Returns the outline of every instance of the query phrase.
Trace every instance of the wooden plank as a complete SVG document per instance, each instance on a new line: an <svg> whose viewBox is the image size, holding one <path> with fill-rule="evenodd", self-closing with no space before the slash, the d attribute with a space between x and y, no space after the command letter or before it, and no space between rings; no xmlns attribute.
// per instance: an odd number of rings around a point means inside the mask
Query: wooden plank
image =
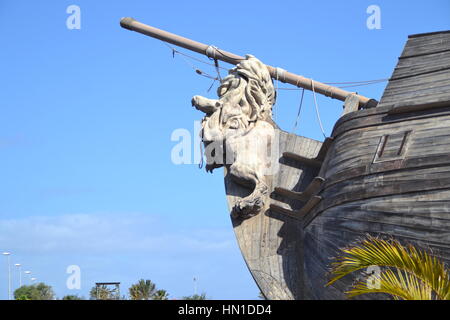
<svg viewBox="0 0 450 320"><path fill-rule="evenodd" d="M315 168L320 168L322 164L322 162L314 159L308 158L305 157L291 152L284 152L283 155L283 157L297 161L308 166L317 167Z"/></svg>
<svg viewBox="0 0 450 320"><path fill-rule="evenodd" d="M329 137L327 137L323 143L319 152L315 160L319 161L323 161L328 152L329 149L334 139L335 138Z"/></svg>
<svg viewBox="0 0 450 320"><path fill-rule="evenodd" d="M322 201L322 197L320 196L314 196L310 198L310 200L297 212L296 213L296 214L302 217L303 217L309 213L312 209Z"/></svg>
<svg viewBox="0 0 450 320"><path fill-rule="evenodd" d="M308 200L309 196L307 195L303 192L298 192L283 188L279 187L275 187L274 192L282 196L295 200L302 201L304 202Z"/></svg>
<svg viewBox="0 0 450 320"><path fill-rule="evenodd" d="M434 253L445 262L449 262L450 250L450 235L448 231L450 219L450 213L448 203L450 196L450 190L412 195L392 196L362 201L349 204L330 209L315 219L305 230L305 269L308 275L307 279L310 285L322 288L317 278L320 274L324 275L329 266L329 257L335 256L338 249L344 247L369 233L375 235L388 238L395 234L395 238L403 242L412 243L432 248ZM341 282L341 286L337 287L335 293L334 299L342 293L341 287L348 287L355 279L351 277ZM322 297L326 293L315 290L316 297ZM420 215L420 221L416 218ZM323 289L329 293L329 289Z"/></svg>
<svg viewBox="0 0 450 320"><path fill-rule="evenodd" d="M315 177L311 183L310 183L306 189L305 188L304 194L309 196L314 195L318 192L321 187L321 186L325 180L324 178L320 177Z"/></svg>
<svg viewBox="0 0 450 320"><path fill-rule="evenodd" d="M440 69L438 68L448 67L450 64L450 51L449 51L428 55L430 56L421 56L410 58L404 59L400 59L393 73L392 77L393 79L420 73L423 72L427 72Z"/></svg>
<svg viewBox="0 0 450 320"><path fill-rule="evenodd" d="M450 103L450 33L439 33L421 37L414 37L409 39L403 51L398 64L384 92L379 104L380 107L391 106L394 108L400 108L404 111L418 110L420 108L440 107Z"/></svg>
<svg viewBox="0 0 450 320"><path fill-rule="evenodd" d="M324 178L319 177L315 177L303 192L299 192L279 187L275 187L274 192L278 194L294 200L303 201L301 202L306 202L314 195L318 192L322 184L325 180Z"/></svg>
<svg viewBox="0 0 450 320"><path fill-rule="evenodd" d="M344 102L344 106L343 115L348 114L348 113L358 111L359 107L359 99L356 94L351 94L346 98Z"/></svg>
<svg viewBox="0 0 450 320"><path fill-rule="evenodd" d="M437 35L426 38L414 39L409 39L402 53L401 57L403 58L416 56L421 55L425 55L443 51L450 50L450 37L447 33L442 35Z"/></svg>
<svg viewBox="0 0 450 320"><path fill-rule="evenodd" d="M291 210L283 206L282 206L275 204L271 203L273 204L270 204L270 209L277 212L284 214L288 216L296 219L300 219L301 218L297 213L297 211Z"/></svg>
<svg viewBox="0 0 450 320"><path fill-rule="evenodd" d="M450 106L444 106L446 107L437 108L429 111L425 110L416 110L413 112L411 112L407 115L399 115L397 116L395 112L390 114L385 113L377 114L373 116L355 118L341 123L334 128L332 135L334 139L341 135L350 131L351 130L364 129L368 129L371 127L377 126L378 129L381 126L415 120L428 119L435 119L430 121L437 121L438 118L448 116L450 113Z"/></svg>
<svg viewBox="0 0 450 320"><path fill-rule="evenodd" d="M318 196L314 196L310 198L309 199L305 205L299 210L292 210L288 208L285 206L281 206L273 203L270 205L270 209L281 213L297 219L300 219L311 211L322 199L322 197Z"/></svg>

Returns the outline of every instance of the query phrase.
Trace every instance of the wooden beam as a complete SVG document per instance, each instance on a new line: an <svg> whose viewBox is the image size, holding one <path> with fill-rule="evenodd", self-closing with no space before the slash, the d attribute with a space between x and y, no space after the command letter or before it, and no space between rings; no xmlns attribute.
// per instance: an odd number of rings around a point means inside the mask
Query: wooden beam
<svg viewBox="0 0 450 320"><path fill-rule="evenodd" d="M121 18L120 24L123 28L143 34L163 41L207 56L211 58L223 61L235 65L246 58L220 49L213 46L204 44L160 29L141 23L130 17ZM334 99L345 101L348 96L353 95L358 98L360 107L369 104L373 104L374 100L357 94L304 77L287 71L283 69L274 67L267 65L269 71L271 76L279 81L312 91L313 90L318 93Z"/></svg>

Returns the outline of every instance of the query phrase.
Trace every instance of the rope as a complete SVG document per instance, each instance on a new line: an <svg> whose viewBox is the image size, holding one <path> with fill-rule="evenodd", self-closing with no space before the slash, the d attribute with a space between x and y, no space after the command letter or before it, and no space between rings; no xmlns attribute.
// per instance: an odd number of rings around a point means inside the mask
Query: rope
<svg viewBox="0 0 450 320"><path fill-rule="evenodd" d="M221 54L223 56L236 61L242 61L242 59L237 59L234 57L230 56L226 54L218 48L215 48L215 50Z"/></svg>
<svg viewBox="0 0 450 320"><path fill-rule="evenodd" d="M336 86L339 88L346 88L364 86L371 85L381 83L386 81L390 79L378 79L376 80L371 80L360 82L354 82L328 83L329 82L323 84L328 84L328 85L332 84L336 84L355 83L352 85ZM279 90L301 90L304 88L290 88L282 87L284 88L279 88ZM332 88L330 88L330 93L332 90Z"/></svg>
<svg viewBox="0 0 450 320"><path fill-rule="evenodd" d="M384 79L367 80L361 81L345 82L327 82L324 84L352 84L365 83L377 81L382 82L387 81L390 79L388 78L382 78Z"/></svg>
<svg viewBox="0 0 450 320"><path fill-rule="evenodd" d="M212 66L218 69L229 71L230 69L219 66L215 63L213 64L178 50L171 46L166 42L162 41L172 52L172 56L175 57L175 54L179 54L187 64L188 64L200 75L205 76L211 79L215 79L214 77L204 72L195 66L189 61L184 58L188 58L207 65ZM389 80L389 78L385 78L381 79L367 80L362 81L342 82L324 82L324 84L332 85L337 84L341 84L344 86L336 86L339 88L346 88L377 84L378 83L384 82ZM217 60L215 57L217 52L226 57L234 58L225 54L219 49L213 46L209 46L207 50L207 56L212 60ZM280 75L284 74L284 70L280 68L276 68L277 72L277 82ZM281 88L277 87L277 91L280 90L301 90L304 88Z"/></svg>
<svg viewBox="0 0 450 320"><path fill-rule="evenodd" d="M202 169L204 164L203 153L203 138L202 136L199 144L200 152L200 161L197 168Z"/></svg>
<svg viewBox="0 0 450 320"><path fill-rule="evenodd" d="M218 79L216 77L212 82L210 86L207 91L207 92L211 92L210 91L213 87L215 83Z"/></svg>
<svg viewBox="0 0 450 320"><path fill-rule="evenodd" d="M214 59L216 59L216 55L217 47L216 47L212 45L211 45L209 46L208 46L205 52L208 58L216 60Z"/></svg>
<svg viewBox="0 0 450 320"><path fill-rule="evenodd" d="M216 57L216 52L220 53L221 55L235 60L240 60L223 53L221 50L214 46L209 46L205 52L209 59L214 61L214 64L205 61L180 51L171 46L167 42L162 41L172 52L172 57L175 58L175 54L179 54L184 61L198 74L205 77L214 80L207 91L209 92L212 88L217 80L222 81L220 70L221 69L229 71L229 69L220 66L217 58ZM285 70L280 68L276 68L276 96L277 98L280 90L302 90L302 93L296 120L294 124L293 132L296 130L300 117L304 96L305 88L279 88L279 78L284 76ZM368 80L349 82L326 82L323 84L343 84L337 88L346 88L371 85L387 81L390 79L385 78L383 79ZM217 78L205 72L198 68L190 61L188 59L194 60L214 67L217 74ZM316 114L323 135L326 139L326 136L320 116L320 114L317 102L313 79L311 79L311 87L313 92ZM273 107L274 120L276 120L276 115L275 111L276 101ZM199 165L200 169L203 165L203 156ZM201 143L200 148L203 153L203 147ZM332 89L330 86L330 93L332 93Z"/></svg>
<svg viewBox="0 0 450 320"><path fill-rule="evenodd" d="M221 77L219 63L217 59L214 59L214 62L218 78L220 82L222 82L222 78Z"/></svg>
<svg viewBox="0 0 450 320"><path fill-rule="evenodd" d="M382 78L384 79L365 80L361 81L341 82L324 82L324 84L332 85L333 84L341 84L346 86L337 86L340 88L361 86L375 84L379 82L384 82L389 80L389 78ZM178 50L171 46L167 42L162 41L172 52L173 57L175 57L175 54L180 54L179 55L196 61L210 66L216 67L215 63L213 64L183 52ZM208 57L213 60L216 60L216 58L211 58L208 54L209 52L214 57L216 56L216 52L218 52L225 57L234 58L229 56L225 54L219 49L213 46L209 46L207 50L210 49L207 54ZM302 90L302 88L279 88L279 90ZM280 68L276 68L279 75L283 75L285 70ZM218 66L218 68L224 70L228 71L230 69ZM193 66L191 62L187 62L192 66ZM194 67L195 71L198 69ZM184 59L186 62L188 60Z"/></svg>
<svg viewBox="0 0 450 320"><path fill-rule="evenodd" d="M275 89L276 91L274 103L272 107L272 112L274 120L276 121L276 115L275 108L277 104L278 96L279 83L278 80L278 71L277 69L276 76L276 89Z"/></svg>
<svg viewBox="0 0 450 320"><path fill-rule="evenodd" d="M207 65L213 66L215 65L211 63L198 58L178 50L171 46L167 43L163 41L160 42L164 43L172 52L174 57L175 53L188 58L196 61ZM221 69L226 70L228 71L229 69L221 67L220 67Z"/></svg>
<svg viewBox="0 0 450 320"><path fill-rule="evenodd" d="M172 57L175 58L175 54L180 54L182 59L198 74L202 76L213 80L210 86L207 90L207 92L210 92L216 81L220 79L221 82L220 70L219 72L220 65L219 67L218 63L216 59L214 65L203 61L182 53L174 48L170 46L165 42L163 40L163 42L168 48L172 50ZM210 65L215 66L218 77L215 77L203 71L195 66L195 65L185 58L185 56L190 58Z"/></svg>
<svg viewBox="0 0 450 320"><path fill-rule="evenodd" d="M357 87L370 85L377 84L385 82L385 80L378 81L374 80L375 81L364 83L352 85L339 86L339 88L344 88Z"/></svg>
<svg viewBox="0 0 450 320"><path fill-rule="evenodd" d="M301 96L301 98L298 111L297 115L292 132L293 133L294 133L297 127L298 121L299 120L302 107L303 101L305 90L304 88L303 88Z"/></svg>
<svg viewBox="0 0 450 320"><path fill-rule="evenodd" d="M324 137L325 139L326 137L326 136L325 132L323 128L322 122L320 116L319 110L316 98L315 90L314 85L314 81L315 80L311 79L311 85L313 93L314 101L315 105L316 113L321 130Z"/></svg>

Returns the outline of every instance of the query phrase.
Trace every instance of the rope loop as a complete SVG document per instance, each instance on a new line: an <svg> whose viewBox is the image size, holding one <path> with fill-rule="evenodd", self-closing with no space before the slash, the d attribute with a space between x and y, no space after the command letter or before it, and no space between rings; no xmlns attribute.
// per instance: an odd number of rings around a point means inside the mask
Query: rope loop
<svg viewBox="0 0 450 320"><path fill-rule="evenodd" d="M216 52L218 52L218 48L216 46L210 45L209 45L206 50L205 53L208 58L216 60Z"/></svg>

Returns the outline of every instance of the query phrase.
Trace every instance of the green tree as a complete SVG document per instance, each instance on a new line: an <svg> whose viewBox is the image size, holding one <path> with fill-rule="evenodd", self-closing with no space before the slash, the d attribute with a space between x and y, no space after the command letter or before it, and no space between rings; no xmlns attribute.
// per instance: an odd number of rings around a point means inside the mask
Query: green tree
<svg viewBox="0 0 450 320"><path fill-rule="evenodd" d="M31 285L26 285L22 286L14 291L14 298L17 300L51 300L55 299L55 295L52 287L41 282L37 284Z"/></svg>
<svg viewBox="0 0 450 320"><path fill-rule="evenodd" d="M109 288L105 285L102 285L98 286L94 286L90 291L90 299L93 300L110 300L114 299L114 289Z"/></svg>
<svg viewBox="0 0 450 320"><path fill-rule="evenodd" d="M368 293L383 293L391 295L394 299L413 300L450 300L450 280L449 273L444 264L434 256L424 250L418 249L411 245L403 246L395 239L385 240L369 236L354 246L346 249L341 249L341 253L332 264L332 278L327 285L331 284L354 271L365 269L371 266L379 266L381 271L378 275L368 275L353 285L351 289L345 293L350 297ZM376 285L367 280L369 276L375 279Z"/></svg>
<svg viewBox="0 0 450 320"><path fill-rule="evenodd" d="M168 297L169 295L166 290L158 290L151 296L152 300L168 300Z"/></svg>
<svg viewBox="0 0 450 320"><path fill-rule="evenodd" d="M183 300L207 300L208 298L206 297L206 293L202 293L201 295L195 294L194 294L190 296L186 296L181 299Z"/></svg>
<svg viewBox="0 0 450 320"><path fill-rule="evenodd" d="M67 295L63 296L62 300L84 300L84 298L77 295Z"/></svg>
<svg viewBox="0 0 450 320"><path fill-rule="evenodd" d="M137 283L132 285L129 289L129 293L131 301L132 300L150 300L153 295L154 295L156 291L156 287L154 283L153 284L151 280L146 280L142 279L137 282Z"/></svg>

